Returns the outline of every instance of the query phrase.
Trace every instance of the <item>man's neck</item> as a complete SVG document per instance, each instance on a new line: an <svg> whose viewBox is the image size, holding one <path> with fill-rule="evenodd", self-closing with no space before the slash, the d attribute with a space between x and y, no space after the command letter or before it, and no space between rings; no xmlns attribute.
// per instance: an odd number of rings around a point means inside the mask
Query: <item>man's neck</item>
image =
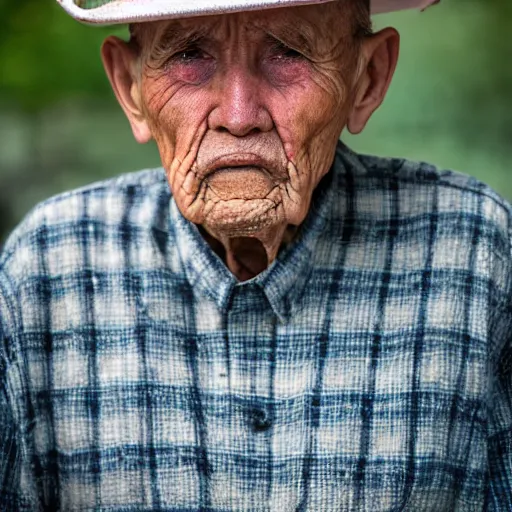
<svg viewBox="0 0 512 512"><path fill-rule="evenodd" d="M212 249L223 261L232 274L241 282L251 279L269 267L276 258L280 250L292 241L298 228L290 225L270 230L264 233L260 233L256 236L224 237L220 236L216 237L200 226L200 232Z"/></svg>

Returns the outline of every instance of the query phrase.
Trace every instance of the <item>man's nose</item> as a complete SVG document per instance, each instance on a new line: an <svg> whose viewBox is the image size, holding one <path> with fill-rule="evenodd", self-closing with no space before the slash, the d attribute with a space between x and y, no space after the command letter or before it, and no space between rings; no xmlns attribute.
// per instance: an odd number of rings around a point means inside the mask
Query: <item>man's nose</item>
<svg viewBox="0 0 512 512"><path fill-rule="evenodd" d="M242 67L236 67L218 77L215 84L217 91L218 102L209 117L209 128L215 130L226 131L237 137L242 137L253 133L270 131L273 127L273 121L269 112L260 100L262 96L258 78L247 69Z"/></svg>

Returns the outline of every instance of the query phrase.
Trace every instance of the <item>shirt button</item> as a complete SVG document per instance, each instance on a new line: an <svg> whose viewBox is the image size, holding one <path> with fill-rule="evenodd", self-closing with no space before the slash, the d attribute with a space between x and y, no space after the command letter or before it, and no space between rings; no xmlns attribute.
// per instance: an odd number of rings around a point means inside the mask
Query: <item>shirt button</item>
<svg viewBox="0 0 512 512"><path fill-rule="evenodd" d="M266 409L260 408L255 408L251 413L251 420L252 428L254 432L263 432L267 430L272 426L272 422L269 413Z"/></svg>

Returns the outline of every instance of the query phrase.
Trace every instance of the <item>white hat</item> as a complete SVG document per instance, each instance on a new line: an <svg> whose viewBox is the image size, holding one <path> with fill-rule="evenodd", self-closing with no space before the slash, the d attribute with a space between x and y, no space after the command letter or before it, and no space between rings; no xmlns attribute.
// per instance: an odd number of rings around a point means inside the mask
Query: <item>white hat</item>
<svg viewBox="0 0 512 512"><path fill-rule="evenodd" d="M247 11L307 4L323 3L332 0L57 0L68 13L76 19L82 22L91 24L104 25L158 20L163 19L180 18L205 15L221 14L231 12ZM375 14L414 8L423 9L440 0L371 0L371 13Z"/></svg>

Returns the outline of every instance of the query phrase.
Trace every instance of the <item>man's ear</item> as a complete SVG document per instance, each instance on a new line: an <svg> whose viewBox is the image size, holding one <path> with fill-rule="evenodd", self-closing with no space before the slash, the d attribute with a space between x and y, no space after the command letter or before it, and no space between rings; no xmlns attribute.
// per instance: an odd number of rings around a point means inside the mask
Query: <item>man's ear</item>
<svg viewBox="0 0 512 512"><path fill-rule="evenodd" d="M152 134L143 111L141 94L138 77L136 73L137 55L135 51L129 44L114 36L109 36L103 43L101 50L101 56L105 70L113 90L120 105L124 111L130 123L134 137L140 143L148 143L152 138Z"/></svg>
<svg viewBox="0 0 512 512"><path fill-rule="evenodd" d="M400 38L398 32L392 28L387 28L366 38L361 49L361 58L354 102L348 118L347 127L351 134L358 134L363 130L370 117L383 101L394 73L398 59Z"/></svg>

